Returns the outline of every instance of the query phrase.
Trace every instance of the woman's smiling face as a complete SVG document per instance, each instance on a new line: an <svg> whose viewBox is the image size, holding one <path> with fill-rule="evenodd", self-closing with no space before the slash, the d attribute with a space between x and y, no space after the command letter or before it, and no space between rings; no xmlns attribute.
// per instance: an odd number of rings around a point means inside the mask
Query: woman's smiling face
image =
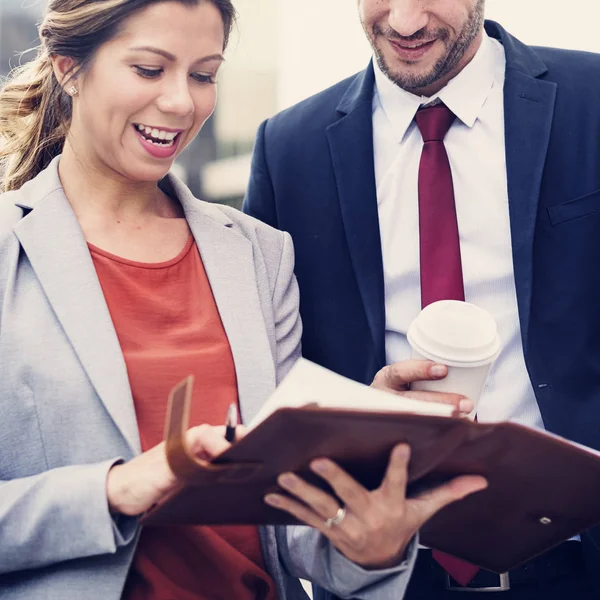
<svg viewBox="0 0 600 600"><path fill-rule="evenodd" d="M216 75L223 60L224 26L221 13L211 1L192 6L173 1L154 3L126 20L117 36L99 48L89 67L72 81L79 91L73 99L73 111L68 140L77 156L89 167L134 181L157 181L166 175L175 159L193 139L214 110L216 102Z"/></svg>

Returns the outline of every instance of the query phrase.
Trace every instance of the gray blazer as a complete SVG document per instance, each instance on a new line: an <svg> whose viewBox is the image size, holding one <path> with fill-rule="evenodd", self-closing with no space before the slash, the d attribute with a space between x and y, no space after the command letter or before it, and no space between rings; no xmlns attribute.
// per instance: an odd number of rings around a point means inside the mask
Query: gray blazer
<svg viewBox="0 0 600 600"><path fill-rule="evenodd" d="M19 190L0 196L0 597L4 600L119 600L141 529L136 519L110 516L104 487L108 469L119 459L128 460L140 453L140 442L125 363L84 237L62 188L56 160L43 172ZM232 209L201 202L177 179L169 175L163 182L169 192L179 199L202 257L234 357L243 419L250 420L300 354L301 325L298 314L298 290L293 274L293 251L290 237ZM344 558L317 531L306 527L261 528L263 553L282 600L307 598L297 577L309 579L341 596L373 600L402 598L415 554L397 569L373 572L361 569Z"/></svg>

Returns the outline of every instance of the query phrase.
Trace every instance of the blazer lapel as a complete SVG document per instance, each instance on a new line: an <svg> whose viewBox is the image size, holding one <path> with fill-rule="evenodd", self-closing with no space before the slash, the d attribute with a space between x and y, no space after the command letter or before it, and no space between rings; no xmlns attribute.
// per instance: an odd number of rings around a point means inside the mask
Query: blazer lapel
<svg viewBox="0 0 600 600"><path fill-rule="evenodd" d="M141 452L138 427L124 358L83 233L60 184L57 159L48 169L22 189L19 205L29 213L15 225L14 230L44 290L49 302L99 397L134 454ZM248 423L275 387L275 370L259 297L251 242L232 229L232 223L222 212L195 199L186 187L171 177L166 182L171 185L182 205L199 249L234 357L243 420Z"/></svg>
<svg viewBox="0 0 600 600"><path fill-rule="evenodd" d="M509 204L515 280L524 351L527 352L528 333L532 287L533 242L541 183L551 131L557 87L555 83L537 79L548 71L546 66L532 50L509 35L497 24L489 22L485 25L490 34L502 42L506 55L506 74L504 91L505 107L505 137Z"/></svg>
<svg viewBox="0 0 600 600"><path fill-rule="evenodd" d="M257 286L252 243L232 228L233 224L222 211L196 199L187 188L173 177L169 177L168 184L172 186L184 209L188 223L196 241L231 348L236 369L240 405L243 423L248 423L258 411L276 385L275 369Z"/></svg>
<svg viewBox="0 0 600 600"><path fill-rule="evenodd" d="M376 356L380 366L385 365L385 314L384 281L374 167L373 144L372 109L374 78L372 65L354 80L337 109L343 115L338 121L327 128L327 132L340 202L342 216L351 258L372 336Z"/></svg>
<svg viewBox="0 0 600 600"><path fill-rule="evenodd" d="M133 454L140 453L139 435L125 362L83 233L60 184L57 171L58 161L54 161L48 170L30 183L27 190L30 202L24 202L19 206L31 212L15 225L14 230L31 265L42 286L50 304L73 347L92 384L111 418L127 442Z"/></svg>

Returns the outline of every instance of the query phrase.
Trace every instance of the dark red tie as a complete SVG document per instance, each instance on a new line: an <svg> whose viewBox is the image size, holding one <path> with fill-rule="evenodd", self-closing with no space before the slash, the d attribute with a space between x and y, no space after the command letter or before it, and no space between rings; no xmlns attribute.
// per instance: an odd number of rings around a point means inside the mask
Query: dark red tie
<svg viewBox="0 0 600 600"><path fill-rule="evenodd" d="M421 295L422 308L436 301L449 299L464 301L464 290L458 228L451 168L443 141L456 117L443 103L417 111L415 118L424 142L419 168L418 185L419 208L420 259ZM461 585L466 586L480 569L476 566L434 549L433 557L448 573L451 577Z"/></svg>
<svg viewBox="0 0 600 600"><path fill-rule="evenodd" d="M451 170L443 140L456 117L443 103L418 111L415 118L424 142L419 169L418 184L419 208L421 294L422 308L436 301L450 299L464 301L464 293L458 228Z"/></svg>

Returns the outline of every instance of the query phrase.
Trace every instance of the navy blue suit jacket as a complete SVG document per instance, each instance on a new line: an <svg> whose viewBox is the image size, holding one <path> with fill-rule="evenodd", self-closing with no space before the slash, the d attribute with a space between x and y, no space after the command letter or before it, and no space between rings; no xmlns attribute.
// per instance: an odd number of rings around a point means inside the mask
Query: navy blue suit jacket
<svg viewBox="0 0 600 600"><path fill-rule="evenodd" d="M504 93L507 175L514 270L525 360L546 429L600 450L600 284L600 236L600 55L523 45L494 22L487 21L485 30L504 45L507 65ZM374 172L372 116L374 74L370 68L271 118L260 126L255 146L252 173L243 210L293 236L296 252L296 271L301 293L301 313L304 326L303 353L306 357L348 377L368 384L385 362L385 314L383 273ZM586 543L600 542L600 533L586 539Z"/></svg>

